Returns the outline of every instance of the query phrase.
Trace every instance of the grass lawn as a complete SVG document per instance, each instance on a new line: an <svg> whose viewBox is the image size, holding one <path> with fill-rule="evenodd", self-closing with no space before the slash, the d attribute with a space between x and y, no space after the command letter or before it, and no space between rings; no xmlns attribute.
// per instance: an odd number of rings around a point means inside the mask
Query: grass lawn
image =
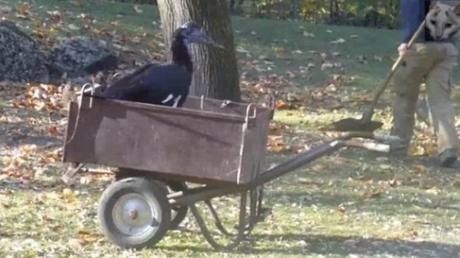
<svg viewBox="0 0 460 258"><path fill-rule="evenodd" d="M405 159L389 157L383 154L347 149L317 160L308 166L267 184L265 192L265 206L272 208L272 212L235 251L227 252L215 252L204 240L193 217L189 215L179 229L170 231L156 247L139 251L119 249L106 240L99 229L96 214L98 200L102 192L113 179L111 175L80 175L75 186L67 187L59 180L64 167L59 161L62 149L62 134L66 121L63 111L18 106L14 104L33 86L19 85L11 88L0 86L0 257L358 257L460 257L460 178L454 169L440 169L428 158L421 156ZM394 31L233 17L240 68L243 85L258 85L275 75L280 88L295 89L323 95L297 109L277 111L270 139L277 139L281 148L270 148L266 163L267 167L291 157L298 151L308 149L332 136L318 129L331 121L357 114L364 95L383 79L394 57L399 31ZM0 0L0 7L11 6L13 10L0 15L16 21L29 32L37 32L37 18L43 19L49 16L48 11L60 10L63 19L62 28L47 32L51 41L70 35L90 34L135 50L140 59L162 52L157 10L149 6L140 6L143 12L138 14L130 4L85 1L82 7L73 1L35 0L28 18L17 17L16 7L21 1ZM431 136L426 126L418 124L413 154L425 154L432 145ZM228 221L232 221L237 211L236 199L231 195L213 201ZM341 75L347 81L338 91L327 87L336 75ZM390 126L389 109L382 106L376 117L386 122L384 130ZM82 13L94 16L98 22L85 29L85 17ZM326 108L328 100L342 102L342 107L335 109ZM137 35L142 41L133 40Z"/></svg>

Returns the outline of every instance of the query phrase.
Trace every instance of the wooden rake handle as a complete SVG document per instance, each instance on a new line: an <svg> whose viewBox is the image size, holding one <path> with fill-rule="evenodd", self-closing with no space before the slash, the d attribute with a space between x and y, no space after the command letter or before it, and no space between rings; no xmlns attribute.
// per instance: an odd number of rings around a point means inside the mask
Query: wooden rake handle
<svg viewBox="0 0 460 258"><path fill-rule="evenodd" d="M362 120L365 121L370 121L372 117L377 102L381 95L387 87L392 78L397 70L404 60L404 56L400 55L395 62L392 67L390 71L386 77L382 85L379 86L376 90L373 97L368 109L364 112ZM425 19L423 21L418 28L411 38L407 45L407 48L410 49L424 30L426 23Z"/></svg>

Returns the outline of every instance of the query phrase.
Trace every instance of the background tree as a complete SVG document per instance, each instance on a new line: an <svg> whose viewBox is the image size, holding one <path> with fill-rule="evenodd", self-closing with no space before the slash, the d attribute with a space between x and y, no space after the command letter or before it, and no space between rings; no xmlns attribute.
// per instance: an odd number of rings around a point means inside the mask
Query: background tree
<svg viewBox="0 0 460 258"><path fill-rule="evenodd" d="M253 17L273 19L289 19L319 23L325 23L341 25L347 25L371 27L388 28L392 29L399 28L399 6L400 0L219 0L226 2L228 8L233 15L240 15L246 17ZM147 0L113 0L115 1L128 2L140 4L151 4L157 1Z"/></svg>
<svg viewBox="0 0 460 258"><path fill-rule="evenodd" d="M299 19L300 7L300 0L292 0L291 2L290 15L293 20L297 20Z"/></svg>
<svg viewBox="0 0 460 258"><path fill-rule="evenodd" d="M329 18L330 22L334 23L338 21L337 20L340 14L340 10L339 5L337 0L330 0L329 9Z"/></svg>
<svg viewBox="0 0 460 258"><path fill-rule="evenodd" d="M229 6L230 12L234 14L234 13L238 13L242 11L242 5L244 2L244 0L230 0Z"/></svg>
<svg viewBox="0 0 460 258"><path fill-rule="evenodd" d="M179 26L188 21L194 21L202 26L211 37L224 46L224 49L219 49L207 46L195 45L191 47L194 69L193 80L190 94L198 96L202 95L220 99L240 100L239 78L235 53L233 31L228 11L228 6L227 1L223 0L159 0L157 1L160 13L162 28L164 34L167 50L170 48L172 32Z"/></svg>

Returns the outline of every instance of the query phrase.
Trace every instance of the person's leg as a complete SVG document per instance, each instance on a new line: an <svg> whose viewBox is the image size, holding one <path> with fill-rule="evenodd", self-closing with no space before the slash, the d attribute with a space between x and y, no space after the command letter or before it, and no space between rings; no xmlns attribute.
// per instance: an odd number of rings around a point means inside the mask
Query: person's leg
<svg viewBox="0 0 460 258"><path fill-rule="evenodd" d="M457 51L453 45L444 43L445 44L439 44L439 51L442 61L435 66L429 74L427 78L427 86L428 100L430 107L432 118L432 122L437 139L437 144L441 165L446 166L452 165L457 160L457 152L459 145L459 141L455 125L455 116L454 109L450 100L451 86L450 78L453 67L457 64Z"/></svg>
<svg viewBox="0 0 460 258"><path fill-rule="evenodd" d="M425 44L416 44L413 50L409 50L406 55L403 63L398 69L394 76L393 83L393 91L395 94L393 104L393 126L391 131L392 135L398 136L401 138L401 142L392 144L390 150L391 153L397 155L406 155L413 133L415 118L414 116L419 92L420 86L424 79L430 65L430 59L427 53Z"/></svg>

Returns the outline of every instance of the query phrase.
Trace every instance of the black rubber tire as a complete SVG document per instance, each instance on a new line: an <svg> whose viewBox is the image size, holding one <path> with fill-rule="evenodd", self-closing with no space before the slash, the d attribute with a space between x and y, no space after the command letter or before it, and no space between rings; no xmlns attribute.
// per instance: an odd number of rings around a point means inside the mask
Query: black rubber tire
<svg viewBox="0 0 460 258"><path fill-rule="evenodd" d="M166 187L157 181L153 181L143 177L128 177L112 183L103 193L100 199L98 210L98 215L101 227L104 234L111 242L120 247L125 248L132 248L139 249L145 247L154 245L163 238L165 234L170 227L171 215L171 208L166 196L167 192L165 191ZM121 231L116 225L114 220L113 211L118 200L122 197L130 194L135 194L142 198L151 210L151 212L155 212L157 225L147 225L147 229L139 234L127 234Z"/></svg>
<svg viewBox="0 0 460 258"><path fill-rule="evenodd" d="M169 229L177 229L180 224L184 220L187 215L189 208L188 206L171 206L171 220ZM165 191L172 192L182 191L187 189L187 186L185 182L172 181L168 181L163 183L167 186L165 186ZM132 175L137 171L124 168L119 168L118 173L116 173L116 180L120 180L129 177L130 173L132 177ZM150 179L153 180L155 179Z"/></svg>
<svg viewBox="0 0 460 258"><path fill-rule="evenodd" d="M172 206L171 209L171 220L170 224L169 229L176 229L186 217L189 208L186 204L185 206L181 205L179 206ZM183 182L168 182L167 185L171 192L176 192L186 190L187 188L186 184Z"/></svg>

